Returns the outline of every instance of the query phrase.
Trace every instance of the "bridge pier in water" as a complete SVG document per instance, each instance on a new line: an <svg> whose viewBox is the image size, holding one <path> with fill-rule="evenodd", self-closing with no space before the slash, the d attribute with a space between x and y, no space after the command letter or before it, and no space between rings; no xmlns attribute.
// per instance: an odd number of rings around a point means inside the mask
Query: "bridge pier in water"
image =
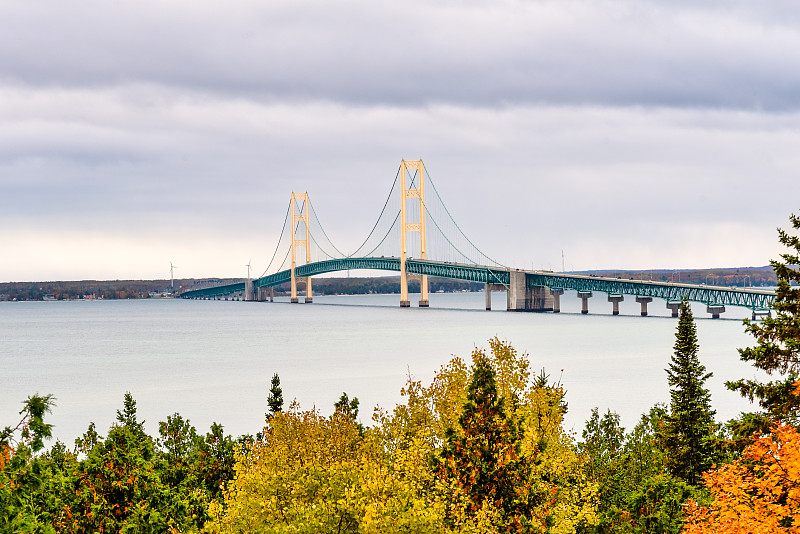
<svg viewBox="0 0 800 534"><path fill-rule="evenodd" d="M582 304L581 313L584 314L589 314L588 305L588 299L592 297L593 295L591 291L579 291L576 296L582 300Z"/></svg>
<svg viewBox="0 0 800 534"><path fill-rule="evenodd" d="M564 293L564 289L549 289L553 297L553 313L560 313L560 296Z"/></svg>
<svg viewBox="0 0 800 534"><path fill-rule="evenodd" d="M641 316L645 317L649 314L647 309L648 303L652 302L652 297L636 297L636 302L641 304Z"/></svg>
<svg viewBox="0 0 800 534"><path fill-rule="evenodd" d="M612 315L619 315L619 302L624 301L624 296L620 294L608 294L608 301L613 303L612 310Z"/></svg>
<svg viewBox="0 0 800 534"><path fill-rule="evenodd" d="M494 291L506 291L506 287L501 284L485 283L485 302L486 310L489 311L491 310L491 293L494 289Z"/></svg>
<svg viewBox="0 0 800 534"><path fill-rule="evenodd" d="M681 302L673 302L667 301L666 303L666 307L672 311L672 315L671 316L676 319L679 315L679 311L681 304Z"/></svg>
<svg viewBox="0 0 800 534"><path fill-rule="evenodd" d="M524 271L510 271L509 284L507 291L507 311L533 311L537 312L546 311L553 311L553 296L550 289L545 286L527 287L526 274Z"/></svg>
<svg viewBox="0 0 800 534"><path fill-rule="evenodd" d="M725 312L725 305L707 305L707 312L712 314L712 319L716 319L720 318L720 314Z"/></svg>

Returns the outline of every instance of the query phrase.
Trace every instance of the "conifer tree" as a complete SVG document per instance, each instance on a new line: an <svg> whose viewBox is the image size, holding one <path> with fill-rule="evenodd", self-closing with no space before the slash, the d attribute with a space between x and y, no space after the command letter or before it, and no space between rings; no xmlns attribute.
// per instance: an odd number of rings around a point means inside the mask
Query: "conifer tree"
<svg viewBox="0 0 800 534"><path fill-rule="evenodd" d="M800 349L800 259L800 238L778 228L779 242L791 250L780 255L781 260L770 261L775 271L777 279L776 297L772 306L777 316L764 318L761 322L745 320L745 330L756 338L757 345L739 350L741 360L751 362L754 366L770 374L777 373L784 377L764 383L753 380L741 380L725 383L729 389L736 391L751 401L758 400L763 412L755 414L748 414L732 425L736 437L750 437L754 432L767 433L774 419L797 425L800 420ZM800 217L791 214L790 220L795 231L800 229Z"/></svg>
<svg viewBox="0 0 800 534"><path fill-rule="evenodd" d="M276 372L271 379L271 385L267 399L267 402L270 412L267 416L268 418L283 410L283 402L282 389L280 386L280 380L279 376Z"/></svg>
<svg viewBox="0 0 800 534"><path fill-rule="evenodd" d="M359 406L360 402L357 397L350 399L346 392L343 392L339 400L334 405L334 414L340 414L356 421L358 417Z"/></svg>
<svg viewBox="0 0 800 534"><path fill-rule="evenodd" d="M504 399L498 394L495 378L495 373L486 357L481 355L475 362L472 379L468 388L467 400L459 419L459 429L448 428L444 445L440 453L437 468L437 473L441 481L453 483L467 504L466 514L471 517L487 505L495 507L501 515L501 524L510 531L531 527L530 522L535 500L530 488L531 466L527 458L522 457L520 448L524 433L515 420L507 414Z"/></svg>
<svg viewBox="0 0 800 534"><path fill-rule="evenodd" d="M688 301L684 299L681 305L673 356L667 372L671 399L669 413L665 416L658 434L658 438L665 452L665 465L672 475L694 485L700 483L702 473L713 466L714 439L716 426L714 420L715 411L711 408L709 391L704 386L705 381L712 376L699 361L696 328Z"/></svg>

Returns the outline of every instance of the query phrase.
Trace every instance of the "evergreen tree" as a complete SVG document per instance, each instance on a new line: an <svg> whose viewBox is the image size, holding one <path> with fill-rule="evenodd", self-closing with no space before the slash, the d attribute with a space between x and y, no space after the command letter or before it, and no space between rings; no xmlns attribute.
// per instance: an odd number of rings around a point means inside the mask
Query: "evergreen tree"
<svg viewBox="0 0 800 534"><path fill-rule="evenodd" d="M135 433L138 437L142 438L146 435L144 428L145 421L137 422L137 413L136 402L129 391L124 394L123 411L117 410L116 418L119 425L128 429Z"/></svg>
<svg viewBox="0 0 800 534"><path fill-rule="evenodd" d="M800 238L778 228L779 241L791 251L780 255L782 260L770 262L775 271L778 280L775 300L772 306L776 313L775 317L764 318L761 322L745 320L746 331L756 338L757 346L739 350L741 360L751 362L754 366L770 374L777 373L785 377L764 383L753 380L740 380L726 383L727 387L752 401L757 399L764 412L744 415L741 420L732 424L735 436L740 438L752 436L754 432L767 433L773 420L780 420L797 426L800 421L800 396L797 391L800 384L800 285ZM800 217L791 214L790 220L794 229L800 229Z"/></svg>
<svg viewBox="0 0 800 534"><path fill-rule="evenodd" d="M473 516L487 506L496 508L500 515L500 527L514 532L532 528L531 516L537 500L530 486L531 465L527 458L522 456L520 449L524 433L515 420L507 414L504 399L498 394L495 378L495 373L486 357L482 356L476 360L471 381L468 388L467 400L459 418L459 429L448 428L444 445L440 453L437 468L437 476L444 482L455 486L454 504L461 498L466 502L466 516Z"/></svg>
<svg viewBox="0 0 800 534"><path fill-rule="evenodd" d="M344 391L339 400L334 405L334 413L344 415L356 422L357 419L360 401L356 396L351 400Z"/></svg>
<svg viewBox="0 0 800 534"><path fill-rule="evenodd" d="M712 376L699 361L696 328L688 301L684 299L681 305L673 356L667 372L671 399L669 413L665 416L658 435L659 440L665 452L665 466L672 475L693 485L698 484L701 480L701 475L713 465L713 457L716 426L714 420L715 411L711 408L709 391L704 386L705 381Z"/></svg>
<svg viewBox="0 0 800 534"><path fill-rule="evenodd" d="M280 380L279 376L276 372L271 379L271 385L267 399L267 403L271 414L267 414L267 419L279 412L283 411L283 400L282 389L280 386Z"/></svg>

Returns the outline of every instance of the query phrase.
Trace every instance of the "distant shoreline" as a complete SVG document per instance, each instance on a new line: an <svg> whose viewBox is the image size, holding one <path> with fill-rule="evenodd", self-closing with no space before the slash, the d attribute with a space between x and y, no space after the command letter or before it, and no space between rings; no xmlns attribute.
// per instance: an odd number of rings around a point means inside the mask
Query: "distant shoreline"
<svg viewBox="0 0 800 534"><path fill-rule="evenodd" d="M219 278L187 279L183 278L173 280L118 280L98 281L94 280L33 282L0 282L0 301L114 300L174 297L182 292L205 287L242 282L242 278ZM758 267L711 268L707 269L598 270L570 271L571 274L594 274L606 277L659 282L673 282L738 287L773 287L777 282L772 266ZM349 278L343 277L314 277L314 295L394 294L399 293L399 276ZM481 283L433 277L429 277L429 290L447 292L480 291L484 288ZM285 296L289 290L288 284L275 287L275 296ZM410 290L418 292L418 281L410 281Z"/></svg>

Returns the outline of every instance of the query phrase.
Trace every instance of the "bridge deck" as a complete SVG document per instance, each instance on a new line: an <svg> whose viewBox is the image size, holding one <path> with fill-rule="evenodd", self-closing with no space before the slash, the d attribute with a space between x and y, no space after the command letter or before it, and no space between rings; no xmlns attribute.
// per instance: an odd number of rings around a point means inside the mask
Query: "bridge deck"
<svg viewBox="0 0 800 534"><path fill-rule="evenodd" d="M630 280L540 271L525 271L526 286L581 291L593 291L611 294L624 294L663 299L669 301L680 301L685 296L689 300L715 306L726 305L746 307L755 310L768 309L775 297L774 291L686 284ZM471 265L413 259L406 262L407 273L418 274L508 286L510 282L510 272L508 268ZM296 267L296 277L316 276L337 271L363 269L400 272L400 259L392 257L364 257L326 260ZM181 298L211 298L239 293L245 291L245 282L183 292ZM289 269L274 274L253 280L253 288L270 287L283 284L292 280Z"/></svg>

